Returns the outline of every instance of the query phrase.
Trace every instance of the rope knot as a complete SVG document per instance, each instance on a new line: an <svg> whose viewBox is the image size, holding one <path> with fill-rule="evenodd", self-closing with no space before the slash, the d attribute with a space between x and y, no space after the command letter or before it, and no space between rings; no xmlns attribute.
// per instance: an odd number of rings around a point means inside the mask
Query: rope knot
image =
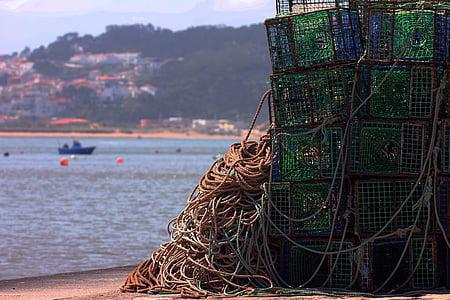
<svg viewBox="0 0 450 300"><path fill-rule="evenodd" d="M433 179L430 177L428 177L425 186L423 195L420 198L413 206L413 210L415 211L424 206L427 208L431 208L431 200L434 194Z"/></svg>
<svg viewBox="0 0 450 300"><path fill-rule="evenodd" d="M408 233L411 230L407 229L398 229L392 234L395 236L401 238L406 238Z"/></svg>

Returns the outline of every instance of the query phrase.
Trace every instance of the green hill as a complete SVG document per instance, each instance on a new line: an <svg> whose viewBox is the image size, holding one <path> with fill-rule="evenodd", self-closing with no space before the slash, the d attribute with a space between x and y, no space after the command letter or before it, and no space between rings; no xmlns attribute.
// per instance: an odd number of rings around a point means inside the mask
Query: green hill
<svg viewBox="0 0 450 300"><path fill-rule="evenodd" d="M122 121L134 121L141 117L161 117L178 116L190 118L226 118L238 120L248 120L255 110L260 95L266 90L270 67L265 31L262 23L238 28L209 26L196 27L176 32L165 29L156 28L151 25L108 26L106 32L98 36L80 36L75 33L66 34L46 47L41 47L31 52L29 59L35 62L38 70L52 76L60 76L61 72L56 66L66 62L81 49L85 52L99 53L118 52L141 52L144 57L153 57L173 60L164 66L151 80L159 91L154 98L149 95L146 99L139 99L128 112L129 100L125 101L121 107L103 114L99 110L93 109L98 119L102 115L112 119L116 118Z"/></svg>

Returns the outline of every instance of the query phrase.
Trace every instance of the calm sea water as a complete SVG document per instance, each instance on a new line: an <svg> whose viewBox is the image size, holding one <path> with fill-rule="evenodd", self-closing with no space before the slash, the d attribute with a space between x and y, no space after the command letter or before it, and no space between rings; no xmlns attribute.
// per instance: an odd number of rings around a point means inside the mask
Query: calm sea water
<svg viewBox="0 0 450 300"><path fill-rule="evenodd" d="M70 161L70 166L66 168L59 166L58 143L71 143L69 139L43 138L0 138L0 153L11 152L9 159L0 155L0 280L135 264L147 258L160 243L168 239L167 223L178 214L185 204L189 193L213 161L214 156L225 151L233 141L227 140L95 139L81 139L84 145L94 145L98 147L93 156L83 157ZM116 164L116 159L120 155L126 162L122 165ZM182 153L176 153L176 148L182 148Z"/></svg>

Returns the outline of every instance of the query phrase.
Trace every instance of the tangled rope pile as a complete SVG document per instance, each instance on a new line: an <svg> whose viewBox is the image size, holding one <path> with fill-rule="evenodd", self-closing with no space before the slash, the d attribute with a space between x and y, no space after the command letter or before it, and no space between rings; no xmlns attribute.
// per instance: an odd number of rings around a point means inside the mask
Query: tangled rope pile
<svg viewBox="0 0 450 300"><path fill-rule="evenodd" d="M266 233L261 230L260 221L261 200L264 193L263 185L269 181L271 165L270 139L266 135L258 141L244 141L232 145L224 157L213 164L189 197L187 206L178 217L169 224L171 242L162 245L160 249L153 254L151 258L140 265L128 277L121 290L128 292L178 292L191 297L202 297L210 295L239 295L254 292L253 286L272 287L272 282L269 276L271 266L267 265L263 246Z"/></svg>

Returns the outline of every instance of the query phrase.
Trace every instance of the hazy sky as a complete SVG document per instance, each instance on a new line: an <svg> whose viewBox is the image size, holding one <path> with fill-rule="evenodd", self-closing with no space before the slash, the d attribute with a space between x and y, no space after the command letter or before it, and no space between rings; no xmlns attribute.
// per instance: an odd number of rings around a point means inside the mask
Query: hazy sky
<svg viewBox="0 0 450 300"><path fill-rule="evenodd" d="M223 24L237 26L251 24L263 21L274 14L275 0L0 0L0 53L8 53L21 50L27 45L33 48L51 42L59 35L69 32L78 32L82 34L100 34L108 24L118 24L151 23L158 26L176 30L198 25Z"/></svg>

